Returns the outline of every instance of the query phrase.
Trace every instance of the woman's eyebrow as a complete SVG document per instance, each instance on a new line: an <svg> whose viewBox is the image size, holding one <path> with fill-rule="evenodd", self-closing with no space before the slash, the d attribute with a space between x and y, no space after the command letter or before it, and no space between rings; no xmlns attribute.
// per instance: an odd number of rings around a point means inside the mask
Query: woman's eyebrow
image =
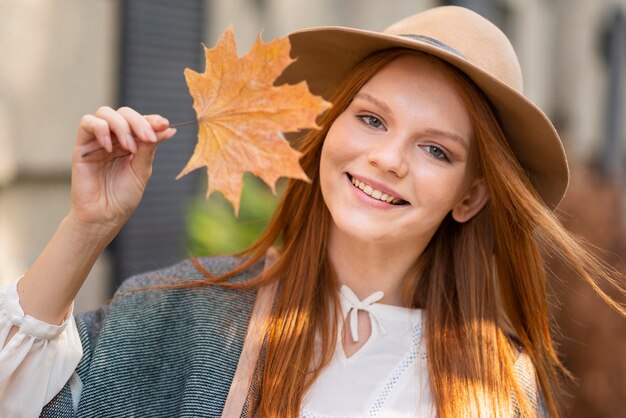
<svg viewBox="0 0 626 418"><path fill-rule="evenodd" d="M453 140L457 142L466 147L468 147L468 141L461 136L454 133L448 132L433 128L428 128L423 131L430 135L438 137L445 137Z"/></svg>
<svg viewBox="0 0 626 418"><path fill-rule="evenodd" d="M376 105L386 112L391 112L390 108L383 102L367 93L361 92L360 92L356 94L354 98L358 98L366 100Z"/></svg>

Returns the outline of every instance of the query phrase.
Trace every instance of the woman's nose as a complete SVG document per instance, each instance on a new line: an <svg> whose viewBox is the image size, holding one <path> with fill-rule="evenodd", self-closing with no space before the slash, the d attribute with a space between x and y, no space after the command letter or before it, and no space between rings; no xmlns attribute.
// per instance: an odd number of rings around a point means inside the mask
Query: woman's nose
<svg viewBox="0 0 626 418"><path fill-rule="evenodd" d="M406 151L402 145L402 141L390 138L371 149L368 155L368 160L370 164L384 171L389 172L398 177L404 177L408 171L408 165L406 159Z"/></svg>

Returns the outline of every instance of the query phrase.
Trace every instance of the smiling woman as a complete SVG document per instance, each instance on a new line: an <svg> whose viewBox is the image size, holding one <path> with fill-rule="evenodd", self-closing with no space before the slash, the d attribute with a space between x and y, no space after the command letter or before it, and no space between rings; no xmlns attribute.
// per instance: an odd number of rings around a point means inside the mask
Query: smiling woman
<svg viewBox="0 0 626 418"><path fill-rule="evenodd" d="M429 354L416 363L418 374L413 380L405 376L395 388L394 402L385 405L398 416L429 416L436 410L438 416L477 416L481 410L484 415L508 416L515 407L529 417L542 411L532 379L517 373L534 353L525 350L521 356L518 336L504 308L497 308L493 259L494 230L506 230L493 225L490 207L501 203L488 201L488 187L483 176L494 165L509 164L513 155L505 140L487 101L473 83L456 70L436 58L401 49L376 52L361 62L343 81L332 100L334 107L322 117L323 130L306 136L300 148L305 151L302 164L313 183L313 188L291 182L270 228L277 227L303 204L308 209L301 222L291 217L289 229L297 230L310 241L303 241L300 263L324 263L329 272L313 268L286 273L297 279L285 284L290 299L320 304L335 297L334 290L317 298L312 293L329 292L318 280L324 273L331 289L335 282L352 289L359 299L366 300L379 293L375 307L401 306L410 308L401 316L405 325L415 313L423 313L424 333L419 348L411 343L411 324L402 331L404 352L424 350ZM346 415L365 416L362 396L346 396L340 405L324 406L314 398L331 399L338 388L330 384L325 391L317 382L329 382L338 374L352 374L355 393L379 393L380 380L369 380L350 369L360 362L364 369L381 360L377 354L390 350L379 335L390 325L363 306L351 307L340 297L341 317L358 310L358 325L349 329L339 324L342 351L359 354L358 360L338 371L332 358L335 351L334 331L323 337L316 367L291 381L282 380L290 373L281 369L282 382L275 383L276 392L289 393L294 384L305 384L304 410L331 416L343 411ZM288 353L281 353L281 347L301 344L287 338L283 324L281 342L268 341L269 353L276 351L276 362ZM380 192L400 201L394 205L374 197ZM517 163L502 174L524 176ZM535 199L528 190L518 192L519 199ZM277 237L270 234L260 240L267 245ZM484 147L488 159L479 158L479 148ZM310 364L312 356L293 361ZM449 380L451 371L465 378ZM310 307L320 315L333 305L324 309ZM320 242L319 253L308 246ZM552 386L544 390L549 403ZM513 311L513 321L518 322L520 313ZM313 339L318 328L307 329ZM526 261L503 254L503 259ZM541 328L541 320L528 325ZM276 382L266 370L266 379ZM417 410L410 408L418 398ZM543 307L539 305L532 308L536 313ZM476 367L476 361L489 367Z"/></svg>
<svg viewBox="0 0 626 418"><path fill-rule="evenodd" d="M6 346L0 354L0 413L8 415L76 416L111 416L408 417L462 417L559 416L560 380L566 374L551 341L547 309L548 259L558 257L622 314L625 310L601 291L594 280L603 279L623 290L614 280L618 275L590 256L552 215L567 188L568 166L559 137L547 117L521 93L521 77L514 51L505 36L490 22L464 8L443 6L406 18L381 33L345 28L314 28L289 35L296 60L279 81L293 83L306 80L314 91L331 100L334 106L319 118L320 130L306 132L296 140L302 167L312 183L291 180L267 228L250 248L233 258L194 259L128 280L111 303L94 313L70 316L72 301L94 259L135 208L149 175L155 143L175 134L159 116L141 116L131 109L103 109L81 120L75 155L80 156L85 144L108 146L109 130L119 137L132 132L137 146L122 145L135 155L90 161L74 160L73 207L48 246L17 286L0 291L0 339Z"/></svg>

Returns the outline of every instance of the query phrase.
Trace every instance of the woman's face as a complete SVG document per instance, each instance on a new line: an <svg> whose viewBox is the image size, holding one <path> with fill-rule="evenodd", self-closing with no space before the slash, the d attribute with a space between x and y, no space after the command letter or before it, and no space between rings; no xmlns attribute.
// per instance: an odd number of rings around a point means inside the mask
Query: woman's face
<svg viewBox="0 0 626 418"><path fill-rule="evenodd" d="M332 216L334 232L368 243L378 243L425 246L448 213L456 207L455 214L464 214L468 188L471 183L468 173L468 161L472 129L466 108L447 76L436 63L424 57L408 55L396 59L386 66L365 84L344 112L335 120L328 133L323 146L320 165L320 179L323 196Z"/></svg>

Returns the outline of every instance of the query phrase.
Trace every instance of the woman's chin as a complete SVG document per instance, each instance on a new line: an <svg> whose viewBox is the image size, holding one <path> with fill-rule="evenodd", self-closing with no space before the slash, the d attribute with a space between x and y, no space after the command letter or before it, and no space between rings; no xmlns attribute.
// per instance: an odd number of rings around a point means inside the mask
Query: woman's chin
<svg viewBox="0 0 626 418"><path fill-rule="evenodd" d="M383 245L391 245L395 243L401 245L399 238L391 234L390 228L385 228L381 225L373 225L369 222L359 222L359 218L351 217L348 219L334 221L331 227L331 233L342 237L343 242L354 245L365 245L369 246L378 244Z"/></svg>

